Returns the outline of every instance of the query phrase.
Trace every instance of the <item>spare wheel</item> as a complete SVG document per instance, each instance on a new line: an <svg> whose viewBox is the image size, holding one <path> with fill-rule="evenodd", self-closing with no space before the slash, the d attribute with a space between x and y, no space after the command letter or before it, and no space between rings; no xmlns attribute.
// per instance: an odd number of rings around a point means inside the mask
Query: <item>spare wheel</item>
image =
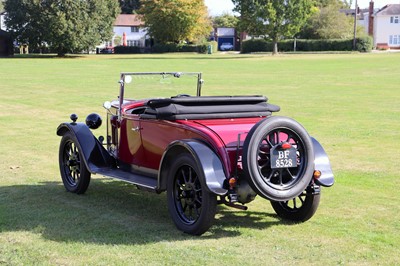
<svg viewBox="0 0 400 266"><path fill-rule="evenodd" d="M304 191L311 181L314 169L314 157L313 148L310 136L304 128L297 122L289 118L276 116L266 118L254 125L246 137L243 148L243 167L247 178L252 188L261 196L270 200L277 201L287 201L296 197Z"/></svg>

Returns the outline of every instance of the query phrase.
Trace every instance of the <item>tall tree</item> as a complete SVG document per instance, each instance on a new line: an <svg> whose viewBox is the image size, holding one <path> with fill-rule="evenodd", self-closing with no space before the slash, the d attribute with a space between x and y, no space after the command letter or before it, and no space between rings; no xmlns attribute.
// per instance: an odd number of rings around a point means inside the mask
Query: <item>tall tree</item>
<svg viewBox="0 0 400 266"><path fill-rule="evenodd" d="M114 0L12 0L5 0L5 9L8 14L6 18L6 25L15 35L18 42L22 43L26 43L34 47L41 46L45 44L49 46L61 56L71 52L79 52L93 48L98 44L103 41L111 38L113 23L120 10L118 2Z"/></svg>
<svg viewBox="0 0 400 266"><path fill-rule="evenodd" d="M319 9L309 18L306 24L302 30L299 34L300 38L315 39L349 39L353 37L354 31L354 17L350 16L346 16L344 13L340 12L340 9L343 8L343 3L333 2L326 6ZM365 35L365 31L358 27L357 32L357 36Z"/></svg>
<svg viewBox="0 0 400 266"><path fill-rule="evenodd" d="M278 40L289 37L294 37L300 30L310 15L311 15L314 1L312 0L232 0L235 5L235 10L241 14L240 28L251 35L264 35L265 37L273 42L273 54L278 53Z"/></svg>
<svg viewBox="0 0 400 266"><path fill-rule="evenodd" d="M208 11L204 3L204 0L143 0L139 13L143 14L146 27L148 27L149 33L156 41L161 43L174 42L178 43L184 41L195 42L203 39L211 33L211 22L208 16Z"/></svg>
<svg viewBox="0 0 400 266"><path fill-rule="evenodd" d="M353 33L353 21L352 17L348 17L343 13L339 12L340 7L336 4L330 4L329 6L323 7L310 17L301 33L301 38L320 39L342 39L351 38Z"/></svg>
<svg viewBox="0 0 400 266"><path fill-rule="evenodd" d="M237 25L239 21L239 19L233 15L232 15L228 13L224 13L221 15L213 17L213 25L215 28L220 27L236 28Z"/></svg>
<svg viewBox="0 0 400 266"><path fill-rule="evenodd" d="M121 9L121 13L124 14L132 14L134 11L139 9L140 7L140 1L138 0L119 0L119 2Z"/></svg>

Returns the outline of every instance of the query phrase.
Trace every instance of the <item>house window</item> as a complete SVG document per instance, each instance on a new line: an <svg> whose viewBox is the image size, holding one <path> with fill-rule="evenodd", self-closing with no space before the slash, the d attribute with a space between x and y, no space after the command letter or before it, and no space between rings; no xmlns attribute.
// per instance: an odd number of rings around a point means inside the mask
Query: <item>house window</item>
<svg viewBox="0 0 400 266"><path fill-rule="evenodd" d="M128 40L127 43L128 46L135 46L140 47L140 41L136 40Z"/></svg>
<svg viewBox="0 0 400 266"><path fill-rule="evenodd" d="M393 16L391 17L390 18L390 23L393 23L398 24L399 22L399 16Z"/></svg>
<svg viewBox="0 0 400 266"><path fill-rule="evenodd" d="M400 45L400 35L389 35L389 45Z"/></svg>
<svg viewBox="0 0 400 266"><path fill-rule="evenodd" d="M135 26L132 26L131 28L131 32L139 32L139 27Z"/></svg>

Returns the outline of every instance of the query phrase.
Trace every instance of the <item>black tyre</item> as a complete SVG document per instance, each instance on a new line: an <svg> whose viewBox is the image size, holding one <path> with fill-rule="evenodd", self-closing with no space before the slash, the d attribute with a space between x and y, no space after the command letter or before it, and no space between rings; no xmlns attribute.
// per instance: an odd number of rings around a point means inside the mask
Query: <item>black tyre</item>
<svg viewBox="0 0 400 266"><path fill-rule="evenodd" d="M269 117L256 124L249 132L244 143L243 152L243 167L247 178L252 188L261 196L270 200L277 201L287 201L301 194L310 183L313 175L314 167L314 153L311 139L305 129L298 122L286 117ZM271 151L283 146L284 143L289 144L292 150L296 153L294 161L291 166L287 167L273 168L271 161Z"/></svg>
<svg viewBox="0 0 400 266"><path fill-rule="evenodd" d="M214 220L217 202L216 195L207 190L204 179L200 175L200 170L192 156L189 154L181 154L172 164L171 168L168 175L167 188L167 195L169 212L177 228L186 233L194 235L200 235L207 231L211 226Z"/></svg>
<svg viewBox="0 0 400 266"><path fill-rule="evenodd" d="M63 183L67 191L79 194L83 194L87 189L89 185L90 181L91 174L87 169L85 164L82 158L83 158L82 154L77 143L75 136L69 132L68 132L62 137L59 150L59 163L60 171Z"/></svg>
<svg viewBox="0 0 400 266"><path fill-rule="evenodd" d="M278 216L284 219L299 222L303 222L309 220L315 213L318 207L320 200L320 194L314 194L311 192L304 191L302 194L291 200L282 202L277 202L271 201L272 206Z"/></svg>

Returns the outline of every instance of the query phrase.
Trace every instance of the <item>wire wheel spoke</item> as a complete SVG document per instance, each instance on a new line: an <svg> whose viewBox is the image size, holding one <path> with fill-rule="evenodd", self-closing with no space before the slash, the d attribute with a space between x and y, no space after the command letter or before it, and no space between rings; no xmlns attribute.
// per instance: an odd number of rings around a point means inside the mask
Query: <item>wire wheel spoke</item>
<svg viewBox="0 0 400 266"><path fill-rule="evenodd" d="M306 161L305 160L304 144L298 135L290 129L286 128L277 128L267 133L261 140L258 146L257 153L257 163L258 171L267 185L280 189L290 187L297 183L305 168ZM296 153L297 167L276 168L272 169L270 156L273 156L270 154L272 148L281 149L280 146L284 143L290 143L292 147L296 149Z"/></svg>
<svg viewBox="0 0 400 266"><path fill-rule="evenodd" d="M66 179L67 182L72 186L76 186L80 179L80 173L81 175L80 167L81 163L79 154L79 150L77 146L71 141L70 141L65 144L63 154L64 171Z"/></svg>
<svg viewBox="0 0 400 266"><path fill-rule="evenodd" d="M199 178L194 170L189 165L183 165L179 170L176 175L175 188L176 197L175 203L181 218L186 223L190 224L196 222L200 215L201 211L202 202L201 201L201 187Z"/></svg>

